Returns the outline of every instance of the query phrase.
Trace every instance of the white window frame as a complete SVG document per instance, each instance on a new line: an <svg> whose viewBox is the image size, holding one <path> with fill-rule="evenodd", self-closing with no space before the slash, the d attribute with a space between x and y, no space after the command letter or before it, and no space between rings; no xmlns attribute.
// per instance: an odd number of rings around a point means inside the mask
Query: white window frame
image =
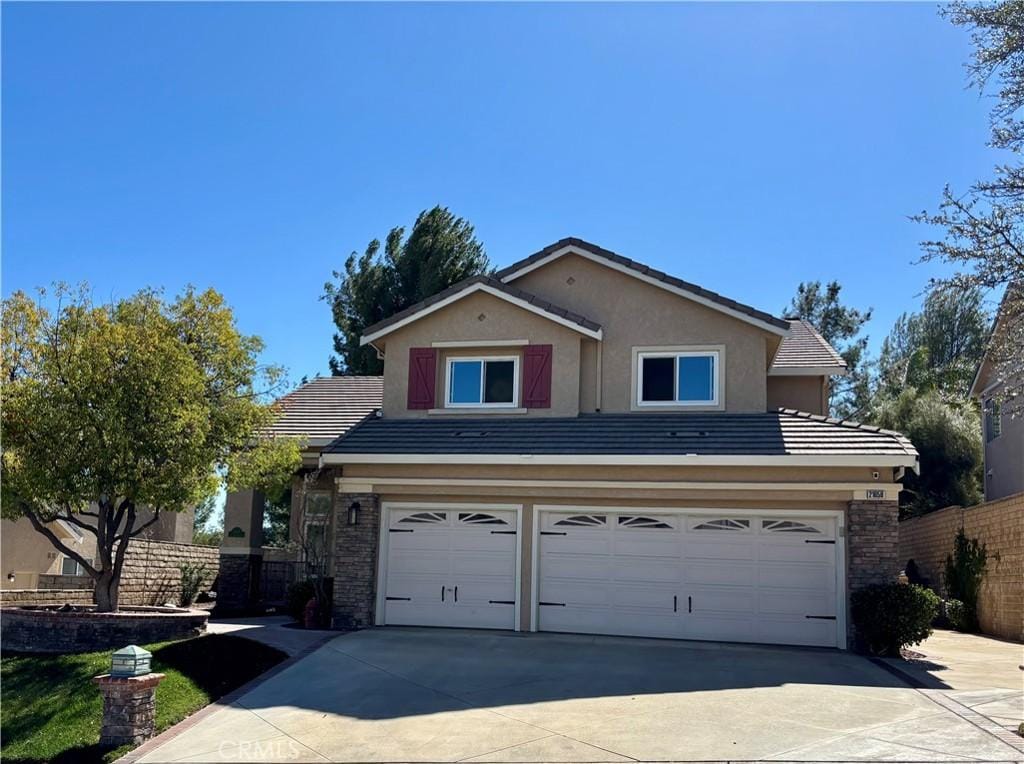
<svg viewBox="0 0 1024 764"><path fill-rule="evenodd" d="M721 381L724 352L720 347L709 348L679 347L681 348L635 348L634 375L636 381L634 399L634 407L639 409L658 408L698 408L713 409L722 407ZM697 401L682 401L677 399L672 401L646 401L642 400L643 388L643 374L644 360L650 358L674 358L673 377L673 384L676 396L678 393L679 380L678 359L682 357L713 357L712 399Z"/></svg>
<svg viewBox="0 0 1024 764"><path fill-rule="evenodd" d="M991 397L985 399L983 405L983 416L985 443L987 444L999 438L1002 434L1002 413L1000 404L996 399Z"/></svg>
<svg viewBox="0 0 1024 764"><path fill-rule="evenodd" d="M519 407L520 388L520 359L518 355L487 355L483 356L451 356L446 358L445 391L445 408L454 409L492 409L497 408L506 409L514 409ZM452 403L451 396L452 366L455 362L481 362L480 381L481 401L477 403ZM511 402L489 403L483 402L486 367L487 362L502 362L513 361L513 396Z"/></svg>
<svg viewBox="0 0 1024 764"><path fill-rule="evenodd" d="M61 554L61 560L60 575L65 576L82 576L86 575L85 570L81 563L68 555ZM69 573L64 573L64 566L65 562L70 562L74 564L75 568L75 572Z"/></svg>

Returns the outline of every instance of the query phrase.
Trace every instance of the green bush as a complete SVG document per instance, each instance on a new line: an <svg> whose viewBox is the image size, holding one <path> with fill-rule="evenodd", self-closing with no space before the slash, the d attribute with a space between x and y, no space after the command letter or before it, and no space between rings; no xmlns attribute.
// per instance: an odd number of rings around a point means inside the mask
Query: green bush
<svg viewBox="0 0 1024 764"><path fill-rule="evenodd" d="M940 602L939 597L929 589L918 585L893 583L868 586L853 593L851 603L851 614L861 647L872 654L898 657L903 646L920 643L931 634L933 621L938 613Z"/></svg>
<svg viewBox="0 0 1024 764"><path fill-rule="evenodd" d="M200 590L207 575L208 569L206 565L202 563L195 564L189 563L182 563L179 567L181 578L181 593L180 602L181 606L186 607L191 606Z"/></svg>
<svg viewBox="0 0 1024 764"><path fill-rule="evenodd" d="M957 630L968 632L976 631L978 627L977 618L977 602L987 563L987 548L976 539L968 539L961 526L954 540L953 553L946 558L944 577L947 597L962 603L962 611L959 623L947 611L947 616Z"/></svg>
<svg viewBox="0 0 1024 764"><path fill-rule="evenodd" d="M946 619L951 627L958 631L967 632L973 631L976 620L974 616L964 602L956 599L949 599L944 602Z"/></svg>
<svg viewBox="0 0 1024 764"><path fill-rule="evenodd" d="M301 624L304 623L305 608L309 601L315 597L315 589L313 583L308 580L300 580L289 586L287 597L287 611L293 618Z"/></svg>

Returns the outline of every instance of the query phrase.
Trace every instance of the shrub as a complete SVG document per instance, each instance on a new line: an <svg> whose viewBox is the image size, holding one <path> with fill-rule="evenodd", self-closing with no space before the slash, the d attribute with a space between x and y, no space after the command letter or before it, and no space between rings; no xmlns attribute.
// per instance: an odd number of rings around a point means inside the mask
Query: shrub
<svg viewBox="0 0 1024 764"><path fill-rule="evenodd" d="M963 613L961 622L962 626L956 624L951 614L949 619L959 631L977 631L977 607L978 597L987 562L987 548L976 539L968 539L961 526L954 540L953 553L946 558L944 579L947 596L962 603Z"/></svg>
<svg viewBox="0 0 1024 764"><path fill-rule="evenodd" d="M967 607L962 601L955 599L949 599L944 602L945 616L950 626L958 631L966 632L973 631L975 620L969 612Z"/></svg>
<svg viewBox="0 0 1024 764"><path fill-rule="evenodd" d="M178 566L181 574L181 595L180 602L183 607L190 606L195 600L196 596L201 588L208 571L207 565L201 563L183 563Z"/></svg>
<svg viewBox="0 0 1024 764"><path fill-rule="evenodd" d="M301 580L289 585L287 597L287 608L288 614L301 624L304 622L304 612L309 600L315 598L315 589L313 583L308 580Z"/></svg>
<svg viewBox="0 0 1024 764"><path fill-rule="evenodd" d="M930 590L917 584L874 584L853 593L851 603L851 614L861 646L872 654L898 657L903 646L920 643L932 633L931 625L938 612L940 601L938 596Z"/></svg>

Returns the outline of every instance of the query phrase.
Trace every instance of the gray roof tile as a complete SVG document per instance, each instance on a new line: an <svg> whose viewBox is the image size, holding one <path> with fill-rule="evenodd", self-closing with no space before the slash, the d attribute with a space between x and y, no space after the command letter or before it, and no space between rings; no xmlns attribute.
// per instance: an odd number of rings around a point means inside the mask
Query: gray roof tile
<svg viewBox="0 0 1024 764"><path fill-rule="evenodd" d="M771 372L780 373L788 369L813 368L833 368L839 371L846 369L847 365L845 361L811 324L801 319L789 319L790 335L784 339L773 361Z"/></svg>
<svg viewBox="0 0 1024 764"><path fill-rule="evenodd" d="M571 418L392 418L370 417L328 446L326 453L505 454L585 455L602 454L627 455L880 455L917 456L912 443L899 433L790 410L764 413L592 414Z"/></svg>
<svg viewBox="0 0 1024 764"><path fill-rule="evenodd" d="M281 415L269 429L268 434L286 436L301 436L313 439L337 438L382 405L382 376L333 376L314 379L282 397L276 402L281 410Z"/></svg>

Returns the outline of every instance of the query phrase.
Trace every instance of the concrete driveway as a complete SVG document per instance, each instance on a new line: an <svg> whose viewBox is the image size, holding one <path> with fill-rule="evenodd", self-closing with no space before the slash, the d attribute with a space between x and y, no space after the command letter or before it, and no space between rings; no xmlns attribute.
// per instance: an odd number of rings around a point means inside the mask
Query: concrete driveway
<svg viewBox="0 0 1024 764"><path fill-rule="evenodd" d="M1020 761L1024 753L863 658L833 651L616 638L444 630L387 628L342 635L141 758L143 762L190 761L475 761L512 762L753 760Z"/></svg>

